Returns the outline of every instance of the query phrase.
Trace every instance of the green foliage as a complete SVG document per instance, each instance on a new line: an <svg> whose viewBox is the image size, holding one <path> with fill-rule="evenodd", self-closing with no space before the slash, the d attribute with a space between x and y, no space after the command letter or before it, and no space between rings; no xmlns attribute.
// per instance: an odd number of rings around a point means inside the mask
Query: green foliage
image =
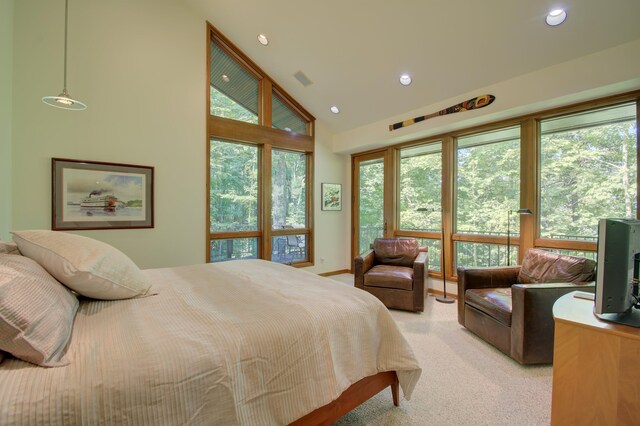
<svg viewBox="0 0 640 426"><path fill-rule="evenodd" d="M130 200L126 202L126 207L142 207L143 205L143 204L142 200Z"/></svg>
<svg viewBox="0 0 640 426"><path fill-rule="evenodd" d="M511 220L511 233L518 233L518 221L513 217L508 218L508 211L519 209L520 163L520 140L510 140L500 142L460 149L457 152L458 163L456 184L457 204L456 230L460 233L506 235L507 229L507 220Z"/></svg>
<svg viewBox="0 0 640 426"><path fill-rule="evenodd" d="M636 214L636 130L634 122L625 122L544 135L541 140L541 189L540 221L541 236L545 238L574 239L596 241L598 219L606 217L620 217L633 218Z"/></svg>
<svg viewBox="0 0 640 426"><path fill-rule="evenodd" d="M245 122L256 124L258 123L258 116L221 92L217 90L214 86L210 86L210 113L215 116L229 118Z"/></svg>
<svg viewBox="0 0 640 426"><path fill-rule="evenodd" d="M360 163L359 178L359 251L363 252L369 249L371 243L373 243L374 239L383 235L384 215L384 164L381 159L372 161Z"/></svg>
<svg viewBox="0 0 640 426"><path fill-rule="evenodd" d="M211 231L221 232L226 231L245 231L258 229L258 150L256 146L225 142L212 140L210 146L210 211Z"/></svg>
<svg viewBox="0 0 640 426"><path fill-rule="evenodd" d="M272 225L274 229L280 229L288 227L299 228L304 228L306 225L306 155L302 153L290 152L278 150L272 150Z"/></svg>
<svg viewBox="0 0 640 426"><path fill-rule="evenodd" d="M427 154L401 159L400 166L400 230L414 230L440 232L441 226L441 204L442 156L441 152Z"/></svg>

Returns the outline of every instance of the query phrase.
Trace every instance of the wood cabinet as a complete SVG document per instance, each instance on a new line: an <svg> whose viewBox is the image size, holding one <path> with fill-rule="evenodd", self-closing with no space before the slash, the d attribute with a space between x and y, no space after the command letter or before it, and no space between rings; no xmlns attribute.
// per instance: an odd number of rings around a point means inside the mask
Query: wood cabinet
<svg viewBox="0 0 640 426"><path fill-rule="evenodd" d="M555 325L553 380L551 425L640 425L640 328L611 323L599 320L593 313L594 302L574 297L576 292L561 297L555 304L553 310Z"/></svg>

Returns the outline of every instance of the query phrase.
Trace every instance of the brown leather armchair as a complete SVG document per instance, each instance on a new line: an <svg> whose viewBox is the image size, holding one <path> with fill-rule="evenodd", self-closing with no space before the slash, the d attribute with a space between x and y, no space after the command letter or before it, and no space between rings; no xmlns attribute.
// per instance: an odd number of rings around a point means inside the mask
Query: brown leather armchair
<svg viewBox="0 0 640 426"><path fill-rule="evenodd" d="M552 311L553 304L562 295L577 290L594 293L595 262L589 259L557 254L542 249L530 249L525 255L522 266L491 268L458 268L458 322L521 364L547 364L553 362L554 326Z"/></svg>
<svg viewBox="0 0 640 426"><path fill-rule="evenodd" d="M389 239L377 238L373 244L373 249L355 258L355 286L369 292L377 297L389 308L413 311L423 311L425 294L424 275L427 264L427 247L419 247L416 239Z"/></svg>

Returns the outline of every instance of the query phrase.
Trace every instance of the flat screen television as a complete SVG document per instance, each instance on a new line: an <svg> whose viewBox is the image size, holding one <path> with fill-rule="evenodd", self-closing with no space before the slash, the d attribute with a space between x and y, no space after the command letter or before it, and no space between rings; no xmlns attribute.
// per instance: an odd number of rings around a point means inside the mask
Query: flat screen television
<svg viewBox="0 0 640 426"><path fill-rule="evenodd" d="M597 253L598 257L594 313L599 319L640 327L640 311L638 301L638 285L640 254L640 220L606 218L599 221Z"/></svg>

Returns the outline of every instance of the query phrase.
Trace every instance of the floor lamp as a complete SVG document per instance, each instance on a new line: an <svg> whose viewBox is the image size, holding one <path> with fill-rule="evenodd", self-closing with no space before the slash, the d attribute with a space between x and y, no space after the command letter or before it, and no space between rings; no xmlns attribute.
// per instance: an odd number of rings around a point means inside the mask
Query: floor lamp
<svg viewBox="0 0 640 426"><path fill-rule="evenodd" d="M508 212L507 231L507 266L510 266L510 227L511 215L513 214L513 210L509 210ZM520 215L527 214L532 214L531 210L526 208L522 208L514 212Z"/></svg>

